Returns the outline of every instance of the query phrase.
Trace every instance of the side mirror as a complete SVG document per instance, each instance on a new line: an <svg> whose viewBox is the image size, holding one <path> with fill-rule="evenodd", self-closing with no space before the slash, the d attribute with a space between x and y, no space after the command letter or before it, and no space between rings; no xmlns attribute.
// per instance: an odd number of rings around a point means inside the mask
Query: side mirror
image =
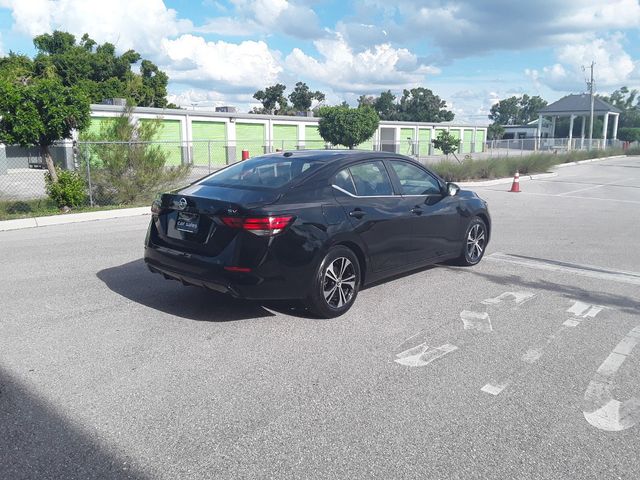
<svg viewBox="0 0 640 480"><path fill-rule="evenodd" d="M457 184L450 182L448 182L447 185L447 192L449 196L455 196L459 192L460 188Z"/></svg>

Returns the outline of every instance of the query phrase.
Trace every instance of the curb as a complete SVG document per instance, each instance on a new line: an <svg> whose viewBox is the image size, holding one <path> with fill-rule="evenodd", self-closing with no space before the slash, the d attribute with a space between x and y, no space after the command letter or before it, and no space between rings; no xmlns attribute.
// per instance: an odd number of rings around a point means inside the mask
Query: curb
<svg viewBox="0 0 640 480"><path fill-rule="evenodd" d="M151 213L149 207L138 207L134 208L129 208L80 213L55 215L40 217L25 218L19 219L0 221L0 231L5 231L64 224L84 222L98 220L147 215Z"/></svg>
<svg viewBox="0 0 640 480"><path fill-rule="evenodd" d="M562 163L554 166L554 168L559 168L584 164L597 162L611 159L626 158L628 155L615 155L617 156L604 157L600 158L590 159L574 162Z"/></svg>
<svg viewBox="0 0 640 480"><path fill-rule="evenodd" d="M505 184L509 184L513 182L513 177L505 177L505 178L483 181L458 182L458 185L462 187L474 187L489 186ZM613 159L626 158L626 155L617 155L615 156L605 157L583 160L574 162L562 163L552 166L553 169L565 167L574 166L591 163ZM546 173L530 175L520 175L520 181L532 180L555 177L559 175L556 171L550 173Z"/></svg>
<svg viewBox="0 0 640 480"><path fill-rule="evenodd" d="M471 182L462 182L456 183L461 187L472 187L489 186L505 184L509 184L513 182L513 177L507 177L503 178L485 181ZM530 175L522 175L518 178L521 181L533 180L546 178L550 178L558 176L558 173L554 172L546 173Z"/></svg>

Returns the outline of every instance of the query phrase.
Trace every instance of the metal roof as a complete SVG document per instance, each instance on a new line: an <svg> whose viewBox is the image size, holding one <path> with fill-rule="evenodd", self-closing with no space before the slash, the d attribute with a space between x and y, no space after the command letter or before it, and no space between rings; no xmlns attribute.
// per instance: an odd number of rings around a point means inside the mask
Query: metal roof
<svg viewBox="0 0 640 480"><path fill-rule="evenodd" d="M159 116L166 115L174 115L194 117L203 117L227 119L242 120L271 120L277 122L302 122L312 124L318 124L319 117L292 116L274 115L256 114L232 112L217 112L209 110L200 109L196 110L176 109L168 109L148 107L134 107L134 113L143 114L150 114ZM441 128L474 128L482 130L486 130L488 125L478 125L449 122L411 122L389 121L380 121L380 126L430 127ZM93 114L98 114L101 112L123 112L123 106L99 104L91 104L91 110Z"/></svg>
<svg viewBox="0 0 640 480"><path fill-rule="evenodd" d="M552 114L561 115L582 114L590 114L590 95L586 94L572 94L562 98L555 102L541 109L538 114ZM615 113L621 113L621 110L596 97L594 100L594 111L596 114Z"/></svg>

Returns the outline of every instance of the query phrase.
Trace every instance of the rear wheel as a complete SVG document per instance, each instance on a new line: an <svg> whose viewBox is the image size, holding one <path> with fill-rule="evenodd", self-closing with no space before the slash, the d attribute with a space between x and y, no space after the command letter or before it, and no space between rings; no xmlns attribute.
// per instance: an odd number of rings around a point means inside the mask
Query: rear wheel
<svg viewBox="0 0 640 480"><path fill-rule="evenodd" d="M351 308L357 296L360 285L360 268L358 260L353 251L342 245L331 248L321 263L315 275L311 293L307 302L309 309L317 315L323 318L332 318L342 315Z"/></svg>
<svg viewBox="0 0 640 480"><path fill-rule="evenodd" d="M481 260L484 254L488 239L488 234L486 225L482 219L478 217L474 217L467 227L463 242L463 250L460 256L456 260L456 264L464 266L472 266L478 264Z"/></svg>

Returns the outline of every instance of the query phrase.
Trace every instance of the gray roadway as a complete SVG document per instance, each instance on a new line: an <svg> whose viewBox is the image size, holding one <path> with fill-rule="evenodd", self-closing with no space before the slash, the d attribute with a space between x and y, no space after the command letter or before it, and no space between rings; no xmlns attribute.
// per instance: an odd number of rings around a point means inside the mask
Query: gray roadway
<svg viewBox="0 0 640 480"><path fill-rule="evenodd" d="M628 158L560 169L558 177L522 183L522 194L507 193L504 185L476 189L490 202L495 234L486 259L476 268L435 267L366 289L348 315L332 320L315 320L284 304L239 302L165 280L146 271L140 257L148 217L109 220L0 233L0 479L89 478L485 478L578 479L640 478L640 352L632 329L640 324L640 158Z"/></svg>

